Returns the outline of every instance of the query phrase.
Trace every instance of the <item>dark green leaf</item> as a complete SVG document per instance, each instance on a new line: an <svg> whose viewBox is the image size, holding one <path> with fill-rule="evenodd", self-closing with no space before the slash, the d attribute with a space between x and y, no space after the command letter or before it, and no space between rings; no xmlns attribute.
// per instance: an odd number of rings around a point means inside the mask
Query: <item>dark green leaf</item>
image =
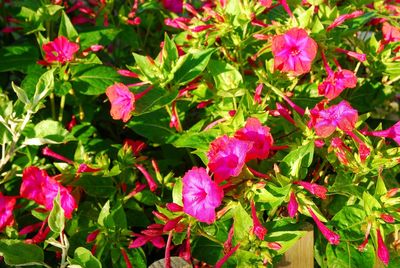
<svg viewBox="0 0 400 268"><path fill-rule="evenodd" d="M78 181L75 182L74 185L83 187L87 193L89 195L97 197L101 197L106 198L114 194L116 190L115 186L113 182L112 178L108 177L92 176L87 174L83 174Z"/></svg>
<svg viewBox="0 0 400 268"><path fill-rule="evenodd" d="M0 72L13 71L17 71L26 72L29 65L35 64L39 57L38 49L34 45L28 44L20 44L18 45L3 47L0 51Z"/></svg>
<svg viewBox="0 0 400 268"><path fill-rule="evenodd" d="M328 267L339 267L348 268L357 267L370 268L374 267L375 259L375 254L374 249L369 243L363 252L361 252L352 245L345 242L343 242L336 246L328 244L326 250L326 254Z"/></svg>
<svg viewBox="0 0 400 268"><path fill-rule="evenodd" d="M145 94L143 97L136 101L135 106L135 114L141 115L142 114L152 112L159 109L164 108L164 106L170 104L178 95L178 91L176 90L172 90L174 91L167 90L157 87L155 87Z"/></svg>
<svg viewBox="0 0 400 268"><path fill-rule="evenodd" d="M69 40L74 41L78 37L78 33L67 15L64 11L62 11L61 22L59 28L59 30L58 35L67 37Z"/></svg>
<svg viewBox="0 0 400 268"><path fill-rule="evenodd" d="M0 242L0 253L4 258L5 263L8 265L25 265L29 264L33 265L36 264L40 264L44 262L44 255L43 251L39 246L31 244L27 244L22 241L16 240L10 240L2 239Z"/></svg>

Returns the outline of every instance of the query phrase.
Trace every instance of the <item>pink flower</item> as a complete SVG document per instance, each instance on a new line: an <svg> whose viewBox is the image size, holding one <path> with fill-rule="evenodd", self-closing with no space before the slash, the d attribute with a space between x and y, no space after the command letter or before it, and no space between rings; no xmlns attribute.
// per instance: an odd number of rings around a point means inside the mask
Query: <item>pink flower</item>
<svg viewBox="0 0 400 268"><path fill-rule="evenodd" d="M320 231L328 241L330 244L334 245L338 245L340 242L340 236L329 229L320 221L313 211L309 208L307 208L309 212Z"/></svg>
<svg viewBox="0 0 400 268"><path fill-rule="evenodd" d="M264 159L268 157L270 149L273 143L273 138L268 127L262 126L260 122L257 118L248 118L245 127L239 130L235 133L235 137L240 140L248 142L253 142L251 149L246 156L246 161L253 159Z"/></svg>
<svg viewBox="0 0 400 268"><path fill-rule="evenodd" d="M296 214L298 210L298 203L295 196L294 192L291 192L290 197L290 198L287 209L288 209L288 213L291 218L293 218Z"/></svg>
<svg viewBox="0 0 400 268"><path fill-rule="evenodd" d="M204 168L200 168L194 167L185 174L183 178L183 192L182 190L184 212L194 217L201 222L205 222L209 224L213 223L216 218L215 208L221 205L224 194L221 188L214 182L211 179Z"/></svg>
<svg viewBox="0 0 400 268"><path fill-rule="evenodd" d="M263 6L267 8L271 7L272 3L272 0L259 0L258 2Z"/></svg>
<svg viewBox="0 0 400 268"><path fill-rule="evenodd" d="M286 32L285 34L276 36L273 38L272 45L272 52L274 56L274 68L279 70L283 72L291 72L295 75L300 75L309 72L311 68L311 64L314 59L316 55L318 46L314 40L310 38L305 30L298 28L293 28Z"/></svg>
<svg viewBox="0 0 400 268"><path fill-rule="evenodd" d="M0 191L0 232L2 232L6 226L10 226L14 224L13 210L16 202L16 198L14 197L4 196Z"/></svg>
<svg viewBox="0 0 400 268"><path fill-rule="evenodd" d="M347 165L349 164L348 155L349 152L351 152L350 148L344 144L342 140L338 137L334 137L331 141L331 145L334 150L335 154L339 160L342 164Z"/></svg>
<svg viewBox="0 0 400 268"><path fill-rule="evenodd" d="M183 9L183 0L162 0L162 2L165 8L175 13L182 13Z"/></svg>
<svg viewBox="0 0 400 268"><path fill-rule="evenodd" d="M378 243L377 254L380 260L386 265L388 265L390 258L389 252L384 242L379 229L377 229L377 241Z"/></svg>
<svg viewBox="0 0 400 268"><path fill-rule="evenodd" d="M387 43L396 42L400 41L400 29L393 26L388 23L389 22L384 22L382 28L383 38L386 44Z"/></svg>
<svg viewBox="0 0 400 268"><path fill-rule="evenodd" d="M341 69L335 72L331 72L328 76L318 87L318 91L320 95L324 95L327 99L331 100L339 96L344 89L349 88L354 88L357 83L357 78L353 72L345 69Z"/></svg>
<svg viewBox="0 0 400 268"><path fill-rule="evenodd" d="M322 108L322 103L319 104L314 108L310 111L311 115L311 119L309 123L309 128L314 127L315 131L317 135L323 138L329 137L336 129L337 127L345 132L349 132L353 130L358 119L358 114L357 110L353 109L347 101L342 101L338 104L325 109Z"/></svg>
<svg viewBox="0 0 400 268"><path fill-rule="evenodd" d="M164 225L160 224L152 224L148 226L146 230L141 231L141 234L132 234L137 237L136 239L131 241L129 245L129 248L137 248L142 246L148 242L152 243L156 248L161 248L165 247L165 242L162 236L163 232L162 230Z"/></svg>
<svg viewBox="0 0 400 268"><path fill-rule="evenodd" d="M251 211L253 222L253 226L252 231L260 240L264 240L264 238L267 232L267 229L262 225L257 216L254 201L251 201Z"/></svg>
<svg viewBox="0 0 400 268"><path fill-rule="evenodd" d="M135 166L144 176L148 184L151 191L153 192L159 187L153 178L144 167L144 166L139 164L135 164Z"/></svg>
<svg viewBox="0 0 400 268"><path fill-rule="evenodd" d="M361 16L365 13L362 11L354 11L354 12L347 14L342 15L337 18L328 26L327 31L329 31L334 28L344 23L346 20L356 18Z"/></svg>
<svg viewBox="0 0 400 268"><path fill-rule="evenodd" d="M126 150L130 149L134 155L135 157L139 156L141 151L147 147L146 143L142 141L139 140L125 139L123 143L123 148Z"/></svg>
<svg viewBox="0 0 400 268"><path fill-rule="evenodd" d="M387 223L393 223L395 222L395 218L391 215L386 213L382 213L380 216L380 218L386 222Z"/></svg>
<svg viewBox="0 0 400 268"><path fill-rule="evenodd" d="M69 41L66 37L62 36L59 36L52 41L42 45L42 48L45 53L45 60L49 63L57 62L63 64L71 61L74 59L74 55L78 50L79 52L79 45L75 43Z"/></svg>
<svg viewBox="0 0 400 268"><path fill-rule="evenodd" d="M400 121L399 121L391 127L385 130L379 131L366 132L365 134L368 135L378 137L382 137L389 138L393 139L400 147Z"/></svg>
<svg viewBox="0 0 400 268"><path fill-rule="evenodd" d="M339 48L336 48L336 51L339 52L343 53L350 57L352 57L356 59L361 62L366 61L366 54L354 52L355 51L351 51Z"/></svg>
<svg viewBox="0 0 400 268"><path fill-rule="evenodd" d="M210 145L210 148L207 154L209 161L208 166L214 174L215 179L218 184L224 180L229 178L233 176L234 177L239 175L245 163L247 153L251 150L252 146L251 142L242 141L236 138L230 138L225 135L214 140Z"/></svg>
<svg viewBox="0 0 400 268"><path fill-rule="evenodd" d="M113 119L117 120L122 119L123 122L127 122L131 117L131 113L135 108L135 97L133 93L128 89L128 87L121 83L115 83L114 85L110 86L106 89L106 94L111 103L111 108L110 113Z"/></svg>
<svg viewBox="0 0 400 268"><path fill-rule="evenodd" d="M71 218L73 210L77 208L76 202L68 190L53 178L49 177L46 171L33 166L25 168L23 172L22 182L20 190L20 195L25 198L33 200L40 205L43 205L47 210L51 210L53 207L53 201L56 197L59 191L61 199L61 205L67 218Z"/></svg>
<svg viewBox="0 0 400 268"><path fill-rule="evenodd" d="M293 183L301 186L308 191L314 195L322 199L326 199L326 195L327 189L323 186L313 183L311 183L303 181L297 181Z"/></svg>

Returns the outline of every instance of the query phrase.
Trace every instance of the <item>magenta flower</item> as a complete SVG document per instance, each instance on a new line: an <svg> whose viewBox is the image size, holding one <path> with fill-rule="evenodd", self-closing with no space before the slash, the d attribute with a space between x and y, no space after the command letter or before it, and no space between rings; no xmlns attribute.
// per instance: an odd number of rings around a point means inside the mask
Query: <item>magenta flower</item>
<svg viewBox="0 0 400 268"><path fill-rule="evenodd" d="M357 78L353 72L345 69L341 69L335 72L331 72L328 76L318 87L318 91L320 95L324 95L327 99L331 100L339 96L344 89L349 88L354 88L357 83Z"/></svg>
<svg viewBox="0 0 400 268"><path fill-rule="evenodd" d="M388 250L384 242L379 229L377 229L377 241L378 243L377 254L380 260L386 265L388 265L390 259L390 255Z"/></svg>
<svg viewBox="0 0 400 268"><path fill-rule="evenodd" d="M137 237L136 239L131 241L128 248L136 248L140 247L149 242L153 244L156 248L161 248L165 247L165 242L162 236L163 232L163 225L161 224L152 224L148 226L146 230L141 231L141 234L139 234L133 233L133 235Z"/></svg>
<svg viewBox="0 0 400 268"><path fill-rule="evenodd" d="M33 166L25 168L23 172L22 182L20 190L20 196L32 200L33 200L40 205L43 205L47 210L51 210L53 207L53 201L56 197L59 191L60 195L61 207L62 207L67 218L72 218L72 213L77 207L76 203L73 197L70 193L70 191L53 178L49 177L46 171Z"/></svg>
<svg viewBox="0 0 400 268"><path fill-rule="evenodd" d="M327 189L323 186L313 183L311 183L303 181L297 181L293 183L301 186L308 191L314 195L322 199L326 199L326 195Z"/></svg>
<svg viewBox="0 0 400 268"><path fill-rule="evenodd" d="M183 201L183 209L185 213L194 217L201 222L205 222L209 224L213 223L216 218L215 208L221 205L224 194L221 188L213 181L211 179L204 168L200 168L194 167L185 174L183 178L183 189L182 193Z"/></svg>
<svg viewBox="0 0 400 268"><path fill-rule="evenodd" d="M73 60L74 59L74 55L78 50L79 52L79 45L75 43L69 41L66 37L62 36L59 36L52 41L42 45L42 48L45 54L45 60L49 63L57 62L63 64L64 64Z"/></svg>
<svg viewBox="0 0 400 268"><path fill-rule="evenodd" d="M251 211L253 222L253 226L252 231L260 240L264 240L264 238L267 232L267 229L262 225L257 216L254 201L251 201Z"/></svg>
<svg viewBox="0 0 400 268"><path fill-rule="evenodd" d="M318 218L312 210L313 209L307 208L309 212L320 231L328 241L330 244L334 245L338 245L340 242L340 236L326 227Z"/></svg>
<svg viewBox="0 0 400 268"><path fill-rule="evenodd" d="M295 216L298 210L298 203L296 199L295 193L293 192L291 192L290 197L290 199L287 207L289 216L292 218Z"/></svg>
<svg viewBox="0 0 400 268"><path fill-rule="evenodd" d="M131 113L135 108L135 98L134 94L130 91L128 87L121 83L115 83L114 85L110 86L106 89L106 94L111 103L111 108L110 113L113 119L117 120L122 119L123 122L127 122L131 117Z"/></svg>
<svg viewBox="0 0 400 268"><path fill-rule="evenodd" d="M329 137L336 129L337 127L343 131L348 132L353 130L358 119L358 114L357 110L353 109L347 101L342 101L338 104L330 107L324 110L321 103L314 108L310 111L311 115L311 119L308 125L311 129L313 126L317 135L323 138Z"/></svg>
<svg viewBox="0 0 400 268"><path fill-rule="evenodd" d="M175 13L182 13L183 9L183 0L162 0L162 2L165 8Z"/></svg>
<svg viewBox="0 0 400 268"><path fill-rule="evenodd" d="M393 139L400 147L400 121L399 121L391 127L385 130L379 131L375 131L367 132L364 134L377 137L382 137L389 138Z"/></svg>
<svg viewBox="0 0 400 268"><path fill-rule="evenodd" d="M308 36L307 32L303 29L298 28L294 28L289 30L284 34L273 37L272 46L272 52L274 56L274 68L279 70L283 72L291 72L295 75L300 75L309 72L311 68L311 64L315 57L317 52L318 45L313 39Z"/></svg>
<svg viewBox="0 0 400 268"><path fill-rule="evenodd" d="M337 18L328 26L327 31L329 31L334 28L337 27L345 22L346 20L356 18L361 16L365 13L362 11L360 11L358 10L351 13L342 15Z"/></svg>
<svg viewBox="0 0 400 268"><path fill-rule="evenodd" d="M14 224L13 210L16 202L16 198L14 197L4 196L0 191L0 232L2 232L6 226L10 226Z"/></svg>
<svg viewBox="0 0 400 268"><path fill-rule="evenodd" d="M229 178L234 177L239 175L245 163L246 155L250 151L252 147L252 143L246 141L242 141L236 138L230 138L225 135L214 140L210 145L210 148L207 155L209 161L208 166L214 174L215 179L218 184L224 180Z"/></svg>
<svg viewBox="0 0 400 268"><path fill-rule="evenodd" d="M240 140L253 143L251 149L246 156L246 161L253 159L264 159L268 157L270 149L273 143L273 138L268 127L262 126L260 122L257 118L248 118L245 127L239 130L235 133L235 137Z"/></svg>

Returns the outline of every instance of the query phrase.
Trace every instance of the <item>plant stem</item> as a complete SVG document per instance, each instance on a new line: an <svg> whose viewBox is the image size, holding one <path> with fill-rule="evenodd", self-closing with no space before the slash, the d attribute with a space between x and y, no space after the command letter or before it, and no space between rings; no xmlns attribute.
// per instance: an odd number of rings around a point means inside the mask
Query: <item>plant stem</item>
<svg viewBox="0 0 400 268"><path fill-rule="evenodd" d="M69 243L65 235L64 235L62 231L60 234L60 241L63 246L61 249L62 249L62 253L61 260L60 268L64 268L66 267L68 263L66 262L66 258L68 254L69 244Z"/></svg>
<svg viewBox="0 0 400 268"><path fill-rule="evenodd" d="M55 101L55 94L52 92L49 97L50 99L51 107L51 111L52 117L55 121L56 117Z"/></svg>
<svg viewBox="0 0 400 268"><path fill-rule="evenodd" d="M66 97L67 96L63 95L60 100L60 108L59 113L58 120L60 123L63 119L63 115L65 104Z"/></svg>

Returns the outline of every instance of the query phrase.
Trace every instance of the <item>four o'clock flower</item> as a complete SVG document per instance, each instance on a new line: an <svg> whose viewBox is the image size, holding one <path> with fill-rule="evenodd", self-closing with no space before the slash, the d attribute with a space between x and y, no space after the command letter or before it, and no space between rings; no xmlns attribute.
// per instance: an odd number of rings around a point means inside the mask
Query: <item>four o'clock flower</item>
<svg viewBox="0 0 400 268"><path fill-rule="evenodd" d="M295 75L300 75L309 72L311 68L311 64L315 57L317 52L318 45L313 39L308 36L307 32L303 29L298 28L294 28L289 30L284 34L280 35L274 37L272 43L272 52L274 56L274 68L283 72L289 72Z"/></svg>
<svg viewBox="0 0 400 268"><path fill-rule="evenodd" d="M0 191L0 231L1 233L6 226L10 226L14 223L13 210L16 202L16 198L14 197L4 196Z"/></svg>
<svg viewBox="0 0 400 268"><path fill-rule="evenodd" d="M292 218L295 216L298 210L298 203L296 199L295 193L293 192L291 192L289 202L287 207L289 216Z"/></svg>
<svg viewBox="0 0 400 268"><path fill-rule="evenodd" d="M106 89L106 94L111 103L111 108L110 113L113 119L117 120L121 119L123 122L127 122L131 117L131 113L135 108L135 98L134 94L130 91L128 87L121 83L116 83Z"/></svg>
<svg viewBox="0 0 400 268"><path fill-rule="evenodd" d="M248 118L245 127L239 130L235 134L236 138L243 141L252 142L252 146L250 151L248 151L246 157L246 161L253 159L264 159L268 157L270 149L273 143L273 138L268 127L261 125L260 121L256 118Z"/></svg>
<svg viewBox="0 0 400 268"><path fill-rule="evenodd" d="M323 186L313 183L311 183L303 181L297 181L293 183L301 186L308 191L313 194L322 199L326 199L326 195L327 189Z"/></svg>
<svg viewBox="0 0 400 268"><path fill-rule="evenodd" d="M257 216L254 201L251 201L251 211L253 222L253 226L252 231L260 240L264 240L264 238L267 232L267 229L262 225Z"/></svg>
<svg viewBox="0 0 400 268"><path fill-rule="evenodd" d="M244 165L247 154L252 148L252 143L250 142L240 140L236 138L231 138L225 135L214 140L210 145L210 148L207 154L209 161L208 166L213 173L215 179L218 184L223 181L231 177L234 177L239 175Z"/></svg>
<svg viewBox="0 0 400 268"><path fill-rule="evenodd" d="M323 138L329 137L336 129L337 127L343 131L348 132L353 130L358 119L358 114L357 110L353 109L347 101L342 101L338 104L330 107L324 110L319 103L318 105L310 111L311 115L311 119L308 125L310 128L314 128L317 135Z"/></svg>
<svg viewBox="0 0 400 268"><path fill-rule="evenodd" d="M361 16L365 13L362 11L360 11L358 10L351 13L342 15L337 18L328 26L327 31L329 31L334 28L344 23L346 20L356 18Z"/></svg>
<svg viewBox="0 0 400 268"><path fill-rule="evenodd" d="M184 212L194 217L201 222L204 222L210 224L214 222L216 218L215 209L221 205L224 194L221 188L213 181L211 179L204 168L200 168L194 167L185 174L183 178L183 188L182 192L183 202L183 208Z"/></svg>
<svg viewBox="0 0 400 268"><path fill-rule="evenodd" d="M400 147L400 121L399 121L391 127L385 130L379 131L373 131L369 132L367 131L362 134L367 135L378 137L382 137L389 138L393 139Z"/></svg>
<svg viewBox="0 0 400 268"><path fill-rule="evenodd" d="M75 43L69 41L66 37L62 36L59 36L52 41L42 45L42 48L45 54L45 61L50 64L56 62L63 64L64 64L73 60L76 52L79 51L79 45Z"/></svg>
<svg viewBox="0 0 400 268"><path fill-rule="evenodd" d="M386 265L388 265L390 258L389 252L384 242L379 229L377 229L377 244L378 242L377 254L380 260Z"/></svg>
<svg viewBox="0 0 400 268"><path fill-rule="evenodd" d="M175 13L182 13L183 9L183 0L162 0L162 2L165 8Z"/></svg>
<svg viewBox="0 0 400 268"><path fill-rule="evenodd" d="M308 210L313 219L320 231L328 241L330 244L334 245L338 245L340 242L340 236L329 229L321 222L312 210L308 206L307 208Z"/></svg>

